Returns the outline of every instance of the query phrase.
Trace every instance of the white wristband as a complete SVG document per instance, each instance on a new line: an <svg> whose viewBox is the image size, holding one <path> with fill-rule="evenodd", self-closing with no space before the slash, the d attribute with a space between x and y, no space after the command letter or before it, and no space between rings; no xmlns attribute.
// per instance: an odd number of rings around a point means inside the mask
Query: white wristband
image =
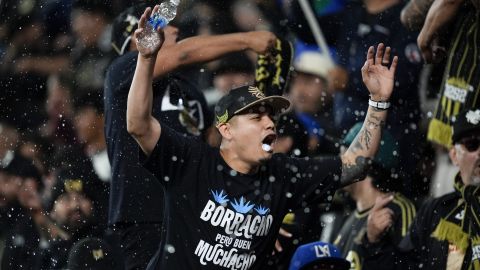
<svg viewBox="0 0 480 270"><path fill-rule="evenodd" d="M371 106L377 109L384 110L388 109L390 107L391 103L387 101L374 101L370 99L369 100L369 106Z"/></svg>

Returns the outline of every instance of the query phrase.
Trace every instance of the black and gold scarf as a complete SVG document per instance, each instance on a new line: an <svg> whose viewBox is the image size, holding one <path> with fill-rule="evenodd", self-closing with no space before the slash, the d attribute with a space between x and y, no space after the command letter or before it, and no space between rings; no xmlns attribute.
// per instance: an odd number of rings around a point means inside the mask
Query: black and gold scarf
<svg viewBox="0 0 480 270"><path fill-rule="evenodd" d="M464 13L457 15L458 20L455 26L455 32L452 36L452 41L441 87L441 95L434 112L433 117L429 124L427 139L431 141L449 148L452 144L451 138L452 132L452 120L461 110L479 108L480 104L480 52L479 48L480 42L480 12L473 8L465 8Z"/></svg>
<svg viewBox="0 0 480 270"><path fill-rule="evenodd" d="M433 237L441 241L447 240L450 243L455 245L465 253L468 248L472 248L472 259L469 263L468 270L480 270L480 261L478 257L478 253L480 246L480 186L464 185L459 175L457 175L454 186L455 190L461 198L459 199L456 207L446 216L442 218L432 234Z"/></svg>

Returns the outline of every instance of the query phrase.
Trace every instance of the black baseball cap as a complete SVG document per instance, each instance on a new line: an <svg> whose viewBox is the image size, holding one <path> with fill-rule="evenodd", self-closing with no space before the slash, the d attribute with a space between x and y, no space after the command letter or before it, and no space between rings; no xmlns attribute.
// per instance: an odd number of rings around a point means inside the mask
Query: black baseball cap
<svg viewBox="0 0 480 270"><path fill-rule="evenodd" d="M287 98L280 96L267 96L255 86L244 86L230 90L228 94L221 98L215 107L215 116L217 125L228 122L233 116L246 112L256 106L265 106L273 109L273 114L276 115L283 113L289 110L291 103Z"/></svg>
<svg viewBox="0 0 480 270"><path fill-rule="evenodd" d="M111 249L110 245L103 240L98 238L85 238L74 244L69 253L68 260L68 269L74 270L79 269L89 269L93 270L98 269L115 269L116 265L113 256L112 247Z"/></svg>
<svg viewBox="0 0 480 270"><path fill-rule="evenodd" d="M111 43L114 50L120 55L122 55L127 52L130 44L132 34L137 28L140 17L148 6L144 3L141 3L128 8L116 17L112 25L112 39Z"/></svg>
<svg viewBox="0 0 480 270"><path fill-rule="evenodd" d="M468 136L476 133L480 133L480 109L467 109L469 110L464 110L457 115L454 119L453 127L452 142L455 143L461 139Z"/></svg>

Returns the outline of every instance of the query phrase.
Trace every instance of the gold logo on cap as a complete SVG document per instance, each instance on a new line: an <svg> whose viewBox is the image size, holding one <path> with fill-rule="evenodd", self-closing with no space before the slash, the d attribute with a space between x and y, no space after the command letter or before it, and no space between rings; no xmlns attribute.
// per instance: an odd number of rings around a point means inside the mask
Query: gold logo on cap
<svg viewBox="0 0 480 270"><path fill-rule="evenodd" d="M264 93L257 88L258 87L253 86L249 86L248 90L250 94L251 93L254 96L259 99L261 98L265 98L265 97Z"/></svg>
<svg viewBox="0 0 480 270"><path fill-rule="evenodd" d="M218 125L219 124L226 123L228 119L228 112L226 109L224 114L220 116L216 116L217 118Z"/></svg>
<svg viewBox="0 0 480 270"><path fill-rule="evenodd" d="M97 261L100 259L104 258L104 254L102 249L97 249L99 250L92 250L92 254L94 259Z"/></svg>
<svg viewBox="0 0 480 270"><path fill-rule="evenodd" d="M67 179L69 180L65 180L64 185L66 191L69 192L82 192L83 190L83 183L81 179Z"/></svg>

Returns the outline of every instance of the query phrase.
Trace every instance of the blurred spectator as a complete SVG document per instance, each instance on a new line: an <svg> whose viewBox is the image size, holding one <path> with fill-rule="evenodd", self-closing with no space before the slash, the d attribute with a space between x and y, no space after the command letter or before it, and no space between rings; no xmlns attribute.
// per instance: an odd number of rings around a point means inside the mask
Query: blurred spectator
<svg viewBox="0 0 480 270"><path fill-rule="evenodd" d="M437 73L440 78L438 85L434 86L436 108L428 112L430 120L427 139L442 147L438 147L436 160L437 164L431 187L431 195L440 196L452 191L452 187L444 183L445 174L454 175L457 170L451 163L446 151L451 145L451 132L452 119L462 110L471 108L475 109L479 107L477 98L480 72L478 66L479 62L475 48L480 40L476 33L479 26L478 17L478 1L439 1L423 0L406 6L402 13L402 21L408 26L422 29L418 38L418 43L426 62L442 66L445 70ZM416 13L417 9L421 10Z"/></svg>
<svg viewBox="0 0 480 270"><path fill-rule="evenodd" d="M70 145L76 143L75 133L73 125L73 116L72 91L72 78L65 73L57 73L49 76L47 83L47 98L45 104L45 108L47 117L46 121L39 131L41 135L53 141L56 147L60 147L66 144Z"/></svg>
<svg viewBox="0 0 480 270"><path fill-rule="evenodd" d="M2 197L2 203L0 206L0 220L2 224L2 233L6 234L6 240L1 262L1 269L37 269L38 265L38 249L40 240L40 226L42 223L43 215L42 211L43 207L41 203L40 192L43 186L40 174L31 161L16 154L5 168L0 169L0 197Z"/></svg>
<svg viewBox="0 0 480 270"><path fill-rule="evenodd" d="M29 0L20 2L2 1L0 6L4 6L0 22L0 38L4 32L5 37L0 39L0 85L3 91L0 100L0 114L15 120L19 128L35 128L43 121L43 115L38 113L45 97L45 84L46 76L50 73L66 67L68 63L66 48L69 40L60 46L56 44L57 33L50 32L52 26L46 24L46 8L52 6L44 1ZM64 29L59 23L55 29ZM69 7L64 8L69 12ZM60 17L58 12L56 17Z"/></svg>
<svg viewBox="0 0 480 270"><path fill-rule="evenodd" d="M320 242L313 242L308 244L303 245L297 248L292 258L289 270L308 270L319 269L342 270L350 270L350 263L346 260L342 258L339 250L333 245L328 243Z"/></svg>
<svg viewBox="0 0 480 270"><path fill-rule="evenodd" d="M17 150L20 155L24 157L32 160L32 163L37 169L42 176L42 177L48 174L45 160L48 160L50 154L51 154L53 146L52 146L50 141L46 140L41 137L36 133L32 132L24 132L21 138L21 142Z"/></svg>
<svg viewBox="0 0 480 270"><path fill-rule="evenodd" d="M83 146L84 155L90 159L95 173L100 180L104 182L111 182L110 164L108 158L106 146L106 141L104 131L103 101L101 95L101 91L92 91L84 94L75 100L75 111L74 122L76 134L79 141Z"/></svg>
<svg viewBox="0 0 480 270"><path fill-rule="evenodd" d="M453 145L450 149L449 154L453 164L460 170L453 180L454 192L442 196L428 201L423 204L409 229L407 236L403 239L400 245L402 253L397 251L396 256L404 256L402 264L391 265L391 269L419 269L477 269L480 264L480 259L478 251L480 246L480 229L478 220L480 205L480 171L479 167L480 161L480 110L464 110L458 114L453 125L452 141Z"/></svg>
<svg viewBox="0 0 480 270"><path fill-rule="evenodd" d="M418 38L418 42L424 58L429 63L445 56L444 46L447 41L450 45L445 72L440 90L441 94L429 126L428 139L447 148L451 146L451 118L456 116L461 110L480 107L477 98L480 73L479 65L480 61L477 56L476 47L480 39L476 33L479 26L478 17L479 10L475 8L474 1L434 1L425 19L425 23ZM445 31L449 26L453 26L451 40L445 41Z"/></svg>
<svg viewBox="0 0 480 270"><path fill-rule="evenodd" d="M395 168L398 167L398 147L392 136L384 130L379 148L365 179L343 188L345 189L356 203L356 209L347 219L340 230L337 238L334 243L341 251L344 258L351 262L353 269L391 269L393 264L401 263L402 258L393 255L403 236L405 236L415 214L415 205L399 193L391 193L399 190L400 184ZM343 144L347 147L351 144L361 129L363 123L358 123L349 131L344 139ZM373 225L367 229L367 221ZM370 228L375 228L375 236ZM384 234L378 234L379 229Z"/></svg>
<svg viewBox="0 0 480 270"><path fill-rule="evenodd" d="M275 1L236 0L231 2L230 6L231 12L231 16L235 24L239 31L251 31L266 30L274 32L277 36L284 37L286 36L286 21L280 7L278 5Z"/></svg>
<svg viewBox="0 0 480 270"><path fill-rule="evenodd" d="M420 116L418 89L418 79L421 67L421 55L416 43L417 33L405 29L400 21L400 13L404 5L402 0L389 0L387 1L349 1L344 12L344 22L338 30L339 34L337 45L340 64L348 74L348 81L338 84L347 86L344 90L338 88L334 99L335 123L340 132L345 132L362 118L368 108L363 100L368 99L368 94L363 90L360 68L364 65L364 50L371 44L383 42L391 47L391 54L399 56L399 62L395 80L395 88L398 89L392 96L390 101L392 105L389 111L386 123L386 128L395 138L399 138L400 171L405 175L404 194L408 196L412 195L411 180L418 161L418 142L421 137L418 127ZM336 80L335 76L331 78L332 80Z"/></svg>
<svg viewBox="0 0 480 270"><path fill-rule="evenodd" d="M325 56L319 52L311 51L305 51L297 57L293 64L295 72L291 81L288 95L292 103L293 111L285 115L281 116L277 128L279 131L279 137L276 144L276 151L281 152L288 153L293 156L301 157L322 154L335 154L339 152L338 148L335 144L337 140L332 110L332 96L327 90L328 62Z"/></svg>
<svg viewBox="0 0 480 270"><path fill-rule="evenodd" d="M102 89L105 76L105 71L114 55L111 52L110 39L111 29L110 22L111 10L110 1L90 0L73 0L71 20L73 33L77 39L75 45L72 50L71 58L74 86L73 97L82 96L84 93L93 89Z"/></svg>
<svg viewBox="0 0 480 270"><path fill-rule="evenodd" d="M221 97L228 93L229 90L242 86L252 84L255 78L254 75L255 69L254 65L244 52L237 52L226 55L220 59L212 71L213 79L213 89L204 92L208 104L212 109Z"/></svg>
<svg viewBox="0 0 480 270"><path fill-rule="evenodd" d="M85 269L94 270L118 269L118 265L116 265L116 261L119 258L115 258L111 247L104 240L97 238L85 238L76 242L71 249L68 256L68 261L67 268L71 270L81 270Z"/></svg>
<svg viewBox="0 0 480 270"><path fill-rule="evenodd" d="M266 19L265 15L263 13L259 8L256 1L246 0L248 1L241 0L237 0L231 5L232 11L232 15L238 28L242 31L273 30L272 26L270 21Z"/></svg>
<svg viewBox="0 0 480 270"><path fill-rule="evenodd" d="M66 267L69 250L75 242L85 237L92 236L103 236L103 229L99 223L99 215L103 213L98 209L99 204L103 202L103 192L101 183L93 179L85 178L86 175L82 168L63 169L59 174L57 183L54 189L53 201L54 201L50 214L52 221L68 234L68 238L58 239L49 242L47 246L42 248L42 252L41 269L58 269Z"/></svg>
<svg viewBox="0 0 480 270"><path fill-rule="evenodd" d="M325 56L316 51L303 51L296 59L293 65L295 73L293 74L288 93L293 108L291 112L280 116L277 124L278 136L275 146L274 152L286 153L294 157L311 157L321 154L338 154L338 147L334 144L338 141L334 138L333 117L331 104L332 98L331 94L327 92L327 84L328 66L325 62ZM281 227L291 234L289 238L280 234L279 240L282 250L276 257L276 268L285 269L289 266L291 256L298 245L320 239L321 228L320 216L325 210L325 205L316 204L304 209L300 209L292 213L287 214Z"/></svg>

